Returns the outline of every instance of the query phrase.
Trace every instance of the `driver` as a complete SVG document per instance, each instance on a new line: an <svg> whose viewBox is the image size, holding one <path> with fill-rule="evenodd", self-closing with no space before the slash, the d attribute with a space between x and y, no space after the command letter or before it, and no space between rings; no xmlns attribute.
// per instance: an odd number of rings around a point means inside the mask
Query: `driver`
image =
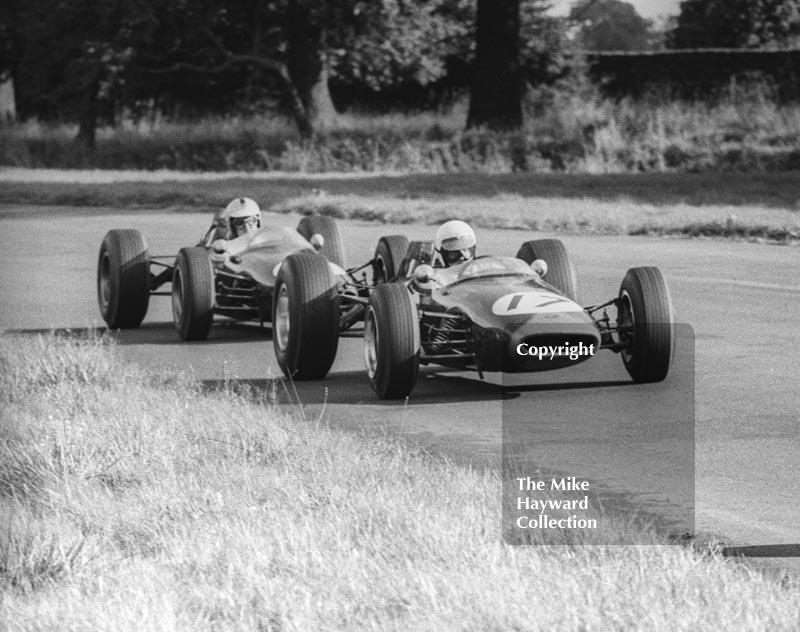
<svg viewBox="0 0 800 632"><path fill-rule="evenodd" d="M435 233L434 247L444 267L452 266L475 258L477 240L473 229L465 222L458 220L450 220L441 225Z"/></svg>
<svg viewBox="0 0 800 632"><path fill-rule="evenodd" d="M227 219L228 235L227 239L234 239L243 235L255 232L261 225L261 212L257 203L249 198L241 197L233 200L228 204L224 211L223 218L224 223Z"/></svg>

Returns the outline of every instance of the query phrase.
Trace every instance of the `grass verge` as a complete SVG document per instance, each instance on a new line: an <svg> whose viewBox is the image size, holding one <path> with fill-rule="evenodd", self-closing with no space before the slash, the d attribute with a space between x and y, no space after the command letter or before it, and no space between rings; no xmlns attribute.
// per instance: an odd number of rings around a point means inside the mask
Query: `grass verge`
<svg viewBox="0 0 800 632"><path fill-rule="evenodd" d="M419 200L414 201L378 199L359 196L329 196L311 195L290 199L270 207L272 211L330 215L334 217L388 223L422 223L435 225L450 219L465 220L477 227L492 229L499 228L577 234L686 236L691 237L717 237L788 244L800 241L800 213L763 208L738 209L730 206L700 207L682 204L664 207L621 200L613 203L593 200L566 200L562 198L524 198L520 196L503 196L488 200L471 198L445 201Z"/></svg>
<svg viewBox="0 0 800 632"><path fill-rule="evenodd" d="M161 174L119 173L114 175L77 172L0 171L0 203L8 206L0 210L0 218L28 214L31 210L13 205L53 205L94 209L135 210L140 208L213 212L235 197L245 194L257 200L263 208L281 212L320 213L335 217L387 223L436 223L454 216L487 228L503 227L572 233L605 234L712 236L795 244L800 238L800 179L797 174L741 175L721 174L557 175L422 174L353 178L332 176L309 178L271 176L221 179L186 179L184 174Z"/></svg>
<svg viewBox="0 0 800 632"><path fill-rule="evenodd" d="M717 629L794 630L800 621L800 586L793 580L773 581L728 560L680 547L509 547L500 541L499 477L493 473L465 470L387 438L361 437L292 418L271 406L269 393L202 393L191 376L161 374L121 363L107 340L7 336L0 339L0 400L3 423L0 438L0 587L0 616L9 630L86 629L145 630L386 630Z"/></svg>

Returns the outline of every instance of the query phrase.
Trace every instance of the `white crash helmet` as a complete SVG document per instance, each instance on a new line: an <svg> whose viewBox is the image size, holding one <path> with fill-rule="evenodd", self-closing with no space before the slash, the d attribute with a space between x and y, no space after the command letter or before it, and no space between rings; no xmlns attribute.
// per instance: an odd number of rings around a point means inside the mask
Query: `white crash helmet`
<svg viewBox="0 0 800 632"><path fill-rule="evenodd" d="M473 229L465 222L458 220L450 220L441 225L435 234L434 247L441 258L445 267L475 258L477 240Z"/></svg>
<svg viewBox="0 0 800 632"><path fill-rule="evenodd" d="M249 198L242 197L232 200L226 207L224 213L229 229L230 238L236 238L261 226L261 212L257 203Z"/></svg>

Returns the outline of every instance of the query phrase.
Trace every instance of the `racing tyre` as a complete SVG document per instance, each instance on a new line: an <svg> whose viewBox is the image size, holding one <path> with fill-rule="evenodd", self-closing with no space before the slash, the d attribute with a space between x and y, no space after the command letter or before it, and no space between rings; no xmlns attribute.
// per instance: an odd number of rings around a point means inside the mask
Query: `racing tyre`
<svg viewBox="0 0 800 632"><path fill-rule="evenodd" d="M336 284L327 260L318 254L302 252L290 255L283 262L277 275L273 297L272 319L274 351L281 369L286 376L298 380L324 379L334 361L338 346L340 300Z"/></svg>
<svg viewBox="0 0 800 632"><path fill-rule="evenodd" d="M206 340L213 324L215 297L213 268L206 249L198 247L180 249L173 271L172 286L172 301L173 321L182 341Z"/></svg>
<svg viewBox="0 0 800 632"><path fill-rule="evenodd" d="M554 287L566 297L573 301L578 303L577 276L563 243L557 239L542 239L524 242L515 256L530 265L535 259L543 259L547 264L548 271L544 278L546 282Z"/></svg>
<svg viewBox="0 0 800 632"><path fill-rule="evenodd" d="M404 285L400 284L383 284L376 286L370 298L365 318L364 343L366 367L369 381L380 399L397 399L406 397L411 393L418 375L420 351L419 323L417 309Z"/></svg>
<svg viewBox="0 0 800 632"><path fill-rule="evenodd" d="M666 378L671 364L673 345L673 318L671 301L667 285L659 269L655 267L639 267L629 269L621 283L617 318L620 340L626 345L621 352L624 366L636 383L658 382Z"/></svg>
<svg viewBox="0 0 800 632"><path fill-rule="evenodd" d="M373 283L376 284L388 282L394 279L400 270L401 264L407 253L409 244L408 239L403 235L393 235L381 237L376 248L373 266Z"/></svg>
<svg viewBox="0 0 800 632"><path fill-rule="evenodd" d="M314 234L318 234L322 236L324 240L323 246L320 252L323 256L340 267L344 267L344 250L343 243L338 230L338 227L334 219L326 216L315 215L302 218L298 225L297 230L306 240L310 240Z"/></svg>
<svg viewBox="0 0 800 632"><path fill-rule="evenodd" d="M98 302L101 314L108 327L114 329L136 328L140 325L148 310L150 294L150 256L146 243L138 230L110 230L105 236L100 247L97 270L97 288Z"/></svg>

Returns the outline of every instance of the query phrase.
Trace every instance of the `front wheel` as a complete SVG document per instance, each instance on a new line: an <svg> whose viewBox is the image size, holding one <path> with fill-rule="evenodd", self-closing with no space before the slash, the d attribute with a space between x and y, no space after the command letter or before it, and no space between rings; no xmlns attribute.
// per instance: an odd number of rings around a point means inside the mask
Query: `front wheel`
<svg viewBox="0 0 800 632"><path fill-rule="evenodd" d="M275 283L272 308L273 348L279 365L286 376L296 380L324 379L335 360L338 344L340 300L336 284L327 260L318 254L302 252L289 255L281 265Z"/></svg>
<svg viewBox="0 0 800 632"><path fill-rule="evenodd" d="M381 237L378 243L373 260L373 283L376 284L392 281L398 274L403 260L407 254L409 243L408 239L403 235L392 235Z"/></svg>
<svg viewBox="0 0 800 632"><path fill-rule="evenodd" d="M138 328L148 311L150 292L150 255L146 244L140 232L132 229L120 230L109 230L102 241L98 257L97 276L97 290L98 302L101 314L108 327L113 329Z"/></svg>
<svg viewBox="0 0 800 632"><path fill-rule="evenodd" d="M405 286L401 284L383 284L376 286L371 296L365 317L364 348L367 375L374 390L380 399L399 399L408 396L415 385L418 373L420 354L420 338L418 312Z"/></svg>
<svg viewBox="0 0 800 632"><path fill-rule="evenodd" d="M319 234L323 239L323 244L320 253L333 263L341 267L345 266L344 246L336 223L334 219L327 216L314 215L303 217L298 224L297 231L309 242L314 235Z"/></svg>
<svg viewBox="0 0 800 632"><path fill-rule="evenodd" d="M548 269L544 279L547 283L554 287L562 294L574 302L578 302L577 276L574 268L570 260L563 242L557 239L542 239L523 242L516 256L530 265L535 259L541 259L545 261Z"/></svg>
<svg viewBox="0 0 800 632"><path fill-rule="evenodd" d="M666 378L671 364L673 345L673 317L671 300L667 285L659 269L655 267L640 267L629 269L620 286L617 321L620 340L624 345L621 354L624 366L635 382L640 383L658 382Z"/></svg>
<svg viewBox="0 0 800 632"><path fill-rule="evenodd" d="M173 321L182 341L195 341L207 339L213 324L215 298L213 269L206 249L199 247L181 248L176 260L172 280L172 301Z"/></svg>

